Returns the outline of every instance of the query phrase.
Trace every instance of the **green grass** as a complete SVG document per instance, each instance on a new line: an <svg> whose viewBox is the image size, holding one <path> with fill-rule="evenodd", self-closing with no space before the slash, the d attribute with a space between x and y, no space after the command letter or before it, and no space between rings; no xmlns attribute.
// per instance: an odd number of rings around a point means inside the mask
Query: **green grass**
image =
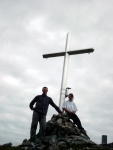
<svg viewBox="0 0 113 150"><path fill-rule="evenodd" d="M73 148L73 150L113 150L113 148L112 148L105 146L91 146L81 145L77 145L70 148ZM18 147L10 146L12 147L8 146L0 146L0 150L22 150L22 148L17 146ZM66 149L65 149L62 147L61 146L60 150L68 150ZM45 148L44 150L49 150ZM68 147L68 149L69 149L69 148Z"/></svg>
<svg viewBox="0 0 113 150"><path fill-rule="evenodd" d="M0 146L0 150L21 150L21 148L20 147L16 147L12 146L13 147L7 146Z"/></svg>

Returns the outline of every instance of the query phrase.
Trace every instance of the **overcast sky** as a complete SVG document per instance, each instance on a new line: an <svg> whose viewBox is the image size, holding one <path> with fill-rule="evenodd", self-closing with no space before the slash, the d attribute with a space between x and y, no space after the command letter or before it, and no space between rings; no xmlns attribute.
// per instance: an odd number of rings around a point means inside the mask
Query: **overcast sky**
<svg viewBox="0 0 113 150"><path fill-rule="evenodd" d="M29 104L35 96L42 93L42 87L46 85L49 89L48 94L54 101L59 106L59 100L61 84L63 64L64 57L62 57L43 59L42 54L65 51L66 36L69 31L72 34L71 39L71 45L70 50L75 50L87 48L93 48L95 49L94 53L70 56L68 75L67 86L71 88L70 92L74 93L74 101L78 108L77 114L79 117L91 140L97 143L101 143L101 135L108 135L108 143L113 142L113 66L112 68L113 61L113 0L42 0L0 0L0 144L11 142L15 145L21 144L24 138L29 139L29 135L32 115L32 112L29 108ZM52 115L58 113L50 105L47 117L47 121L50 120Z"/></svg>

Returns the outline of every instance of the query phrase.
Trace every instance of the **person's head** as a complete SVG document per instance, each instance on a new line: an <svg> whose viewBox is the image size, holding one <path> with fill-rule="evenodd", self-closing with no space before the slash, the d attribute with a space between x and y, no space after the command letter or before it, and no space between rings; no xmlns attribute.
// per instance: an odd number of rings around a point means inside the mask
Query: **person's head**
<svg viewBox="0 0 113 150"><path fill-rule="evenodd" d="M48 88L47 87L43 87L42 90L43 94L46 95L48 91Z"/></svg>
<svg viewBox="0 0 113 150"><path fill-rule="evenodd" d="M68 95L69 101L72 101L74 97L75 96L71 93Z"/></svg>

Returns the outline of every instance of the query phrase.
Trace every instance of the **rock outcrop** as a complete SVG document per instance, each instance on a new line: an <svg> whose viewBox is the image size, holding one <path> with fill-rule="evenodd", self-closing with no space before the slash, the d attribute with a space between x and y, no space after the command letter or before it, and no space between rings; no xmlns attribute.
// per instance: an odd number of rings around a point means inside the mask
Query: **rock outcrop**
<svg viewBox="0 0 113 150"><path fill-rule="evenodd" d="M80 131L73 123L69 118L67 115L53 115L53 116L50 121L49 120L46 124L46 134L44 138L45 139L40 140L40 137L39 139L37 134L35 142L31 143L27 140L24 140L22 146L30 149L34 148L38 150L71 150L75 149L78 145L96 145L93 141L92 142L86 133L81 133Z"/></svg>
<svg viewBox="0 0 113 150"><path fill-rule="evenodd" d="M37 134L36 139L34 142L30 142L29 140L25 139L23 140L22 144L16 147L12 146L12 143L8 143L1 145L0 146L0 150L113 150L113 143L111 143L104 145L100 144L100 145L95 144L93 141L91 141L87 134L80 131L66 115L53 115L53 116L50 121L49 120L46 124L46 132L45 139L44 137L41 141Z"/></svg>

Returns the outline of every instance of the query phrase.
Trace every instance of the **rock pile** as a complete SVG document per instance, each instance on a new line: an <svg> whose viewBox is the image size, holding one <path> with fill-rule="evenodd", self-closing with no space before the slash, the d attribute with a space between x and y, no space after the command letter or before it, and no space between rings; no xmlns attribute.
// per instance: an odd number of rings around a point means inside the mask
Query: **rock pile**
<svg viewBox="0 0 113 150"><path fill-rule="evenodd" d="M73 123L68 117L67 115L53 115L53 116L50 121L49 120L46 124L46 134L44 138L45 139L40 140L40 137L39 139L37 134L36 139L34 143L30 143L28 140L24 140L22 144L22 147L25 147L25 149L29 149L46 150L74 150L77 146L78 145L97 145L92 141L91 141L89 137L85 134L81 133L80 131Z"/></svg>
<svg viewBox="0 0 113 150"><path fill-rule="evenodd" d="M53 116L50 121L49 120L46 124L46 134L44 139L40 140L40 139L37 134L36 139L36 141L32 143L28 140L27 139L23 140L22 144L16 147L14 147L13 148L12 143L8 143L1 145L0 146L0 150L113 150L113 143L111 143L104 145L98 145L91 141L87 134L81 133L80 131L66 115L53 115Z"/></svg>

